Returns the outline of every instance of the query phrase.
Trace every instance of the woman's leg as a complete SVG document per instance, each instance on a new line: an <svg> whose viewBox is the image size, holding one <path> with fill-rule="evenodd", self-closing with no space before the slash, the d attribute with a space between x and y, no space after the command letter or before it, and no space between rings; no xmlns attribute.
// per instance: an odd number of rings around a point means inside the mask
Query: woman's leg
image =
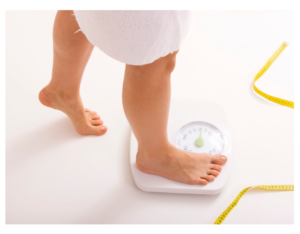
<svg viewBox="0 0 300 234"><path fill-rule="evenodd" d="M42 104L64 112L71 120L78 133L84 135L103 135L107 130L102 121L96 112L85 109L82 103L80 95L80 85L83 73L90 56L94 47L87 39L81 31L75 33L79 28L78 24L72 11L58 11L55 19L53 33L54 57L53 62L52 77L50 83L40 92L39 97Z"/></svg>
<svg viewBox="0 0 300 234"><path fill-rule="evenodd" d="M222 155L197 154L183 151L176 148L169 143L167 137L167 125L170 101L171 89L170 75L175 67L177 51L147 65L139 66L126 65L123 89L123 105L126 116L136 137L138 142L137 165L140 170L146 173L159 175L177 181L190 184L200 184L204 185L214 180L221 170L220 165L226 163L227 158Z"/></svg>

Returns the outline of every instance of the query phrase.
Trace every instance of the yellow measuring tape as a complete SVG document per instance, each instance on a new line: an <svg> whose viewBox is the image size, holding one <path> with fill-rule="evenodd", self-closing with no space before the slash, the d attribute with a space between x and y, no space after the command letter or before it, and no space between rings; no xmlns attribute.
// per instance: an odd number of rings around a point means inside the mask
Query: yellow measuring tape
<svg viewBox="0 0 300 234"><path fill-rule="evenodd" d="M289 101L272 96L265 93L258 89L255 85L255 83L269 68L279 56L286 47L287 47L288 43L284 42L282 44L271 57L261 70L258 73L255 77L253 83L253 87L254 91L263 97L275 103L285 106L289 107L294 108L294 102ZM235 199L227 208L217 219L214 223L215 224L220 225L224 221L227 216L236 205L243 196L249 189L256 188L268 190L281 191L294 191L294 185L259 185L257 186L248 187L244 189L243 189Z"/></svg>
<svg viewBox="0 0 300 234"><path fill-rule="evenodd" d="M256 87L255 83L269 68L279 56L287 46L289 44L285 42L282 43L282 44L271 57L263 67L257 74L254 79L253 83L253 87L254 91L263 97L272 102L285 106L292 108L294 108L294 102L293 102L276 97L266 94Z"/></svg>
<svg viewBox="0 0 300 234"><path fill-rule="evenodd" d="M215 224L220 225L224 221L227 216L231 211L237 204L242 197L248 190L252 188L256 188L268 190L283 191L294 191L294 185L260 185L256 186L248 187L244 189L243 189L235 199L228 207L217 219L214 223Z"/></svg>

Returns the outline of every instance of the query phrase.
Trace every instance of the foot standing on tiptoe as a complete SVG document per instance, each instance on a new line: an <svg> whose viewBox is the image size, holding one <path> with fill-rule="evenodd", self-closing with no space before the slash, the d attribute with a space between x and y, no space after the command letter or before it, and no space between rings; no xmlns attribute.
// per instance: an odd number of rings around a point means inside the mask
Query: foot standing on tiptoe
<svg viewBox="0 0 300 234"><path fill-rule="evenodd" d="M99 116L96 112L84 108L80 95L80 85L83 73L90 56L94 47L86 38L83 33L74 33L79 27L75 19L74 18L73 11L58 11L55 19L53 31L53 62L52 77L50 83L39 92L39 101L44 105L64 112L71 120L77 132L82 135L103 135L107 130Z"/></svg>

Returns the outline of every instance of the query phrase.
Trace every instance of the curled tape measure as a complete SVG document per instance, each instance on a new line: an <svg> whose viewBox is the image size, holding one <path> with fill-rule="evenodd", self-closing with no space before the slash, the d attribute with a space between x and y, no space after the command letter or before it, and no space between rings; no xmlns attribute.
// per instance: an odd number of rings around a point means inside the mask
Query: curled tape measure
<svg viewBox="0 0 300 234"><path fill-rule="evenodd" d="M289 101L269 95L263 92L255 86L255 82L265 73L274 62L288 45L288 43L284 42L282 44L271 57L261 70L258 72L254 79L253 84L253 88L255 92L268 100L278 104L292 108L294 108L294 102ZM235 199L227 208L217 219L214 223L215 224L220 225L231 211L237 204L239 201L249 189L255 188L268 190L279 191L294 191L294 185L259 185L257 186L248 187L244 189L243 189Z"/></svg>
<svg viewBox="0 0 300 234"><path fill-rule="evenodd" d="M227 208L217 219L214 223L215 224L220 225L224 221L227 216L236 205L243 196L249 189L256 188L268 190L281 191L294 191L294 185L260 185L256 186L248 187L244 189L243 189L235 199Z"/></svg>
<svg viewBox="0 0 300 234"><path fill-rule="evenodd" d="M255 83L269 68L279 56L288 45L288 43L284 42L282 44L275 52L263 67L257 74L254 79L253 84L253 88L256 93L270 101L278 104L292 108L294 108L294 102L293 102L276 97L266 94L256 87Z"/></svg>

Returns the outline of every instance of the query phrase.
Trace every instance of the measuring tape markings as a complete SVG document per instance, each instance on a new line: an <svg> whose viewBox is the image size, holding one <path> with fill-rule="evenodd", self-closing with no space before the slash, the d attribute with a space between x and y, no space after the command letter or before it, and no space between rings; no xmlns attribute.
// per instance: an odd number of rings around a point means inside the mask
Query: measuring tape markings
<svg viewBox="0 0 300 234"><path fill-rule="evenodd" d="M218 225L222 224L222 223L231 211L237 204L239 201L249 189L256 188L268 190L279 191L294 191L294 185L258 185L256 186L248 187L242 190L235 199L227 208L217 219L217 220L213 223Z"/></svg>
<svg viewBox="0 0 300 234"><path fill-rule="evenodd" d="M288 43L284 42L282 44L275 52L260 71L257 74L254 79L253 83L253 87L254 91L260 95L268 100L278 104L292 108L294 108L294 102L293 102L276 97L267 94L262 91L255 86L255 82L265 73L274 62L288 45ZM214 223L215 224L220 225L225 219L231 211L238 203L239 201L249 189L254 188L269 190L276 191L294 191L294 185L258 185L256 186L248 187L242 190L235 199L227 208L217 219Z"/></svg>
<svg viewBox="0 0 300 234"><path fill-rule="evenodd" d="M255 83L269 68L279 56L288 45L288 43L284 42L282 44L275 52L263 67L257 74L254 79L253 83L253 87L254 91L260 95L268 100L278 104L292 108L294 108L294 102L293 102L276 97L270 95L265 93L256 87Z"/></svg>

